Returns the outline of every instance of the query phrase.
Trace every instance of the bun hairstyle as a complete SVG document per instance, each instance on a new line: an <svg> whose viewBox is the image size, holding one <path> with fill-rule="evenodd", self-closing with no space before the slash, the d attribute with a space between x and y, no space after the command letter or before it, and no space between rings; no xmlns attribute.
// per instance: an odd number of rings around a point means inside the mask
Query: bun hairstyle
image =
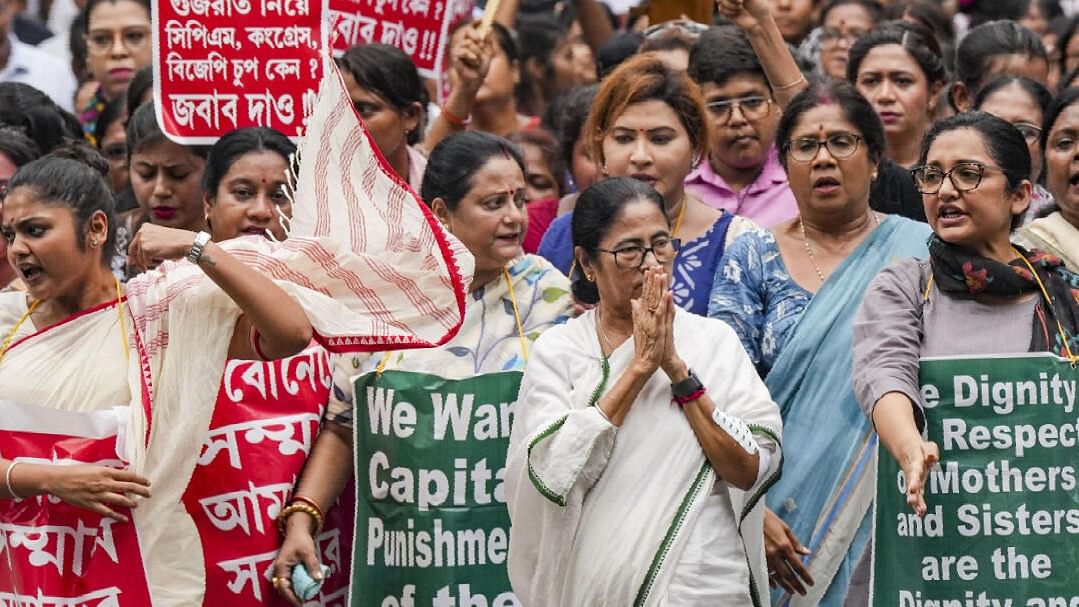
<svg viewBox="0 0 1079 607"><path fill-rule="evenodd" d="M573 211L571 226L573 247L581 247L585 256L590 260L596 260L596 249L609 232L610 228L618 219L623 209L630 204L643 201L655 204L666 219L666 205L662 196L648 183L629 177L616 177L602 180L582 192ZM601 299L596 283L587 279L583 270L575 264L576 270L571 272L572 290L576 300L585 304L596 304Z"/></svg>
<svg viewBox="0 0 1079 607"><path fill-rule="evenodd" d="M8 185L6 196L10 197L18 188L30 189L42 204L67 207L74 213L77 225L76 236L79 247L85 249L86 229L92 216L99 211L105 214L108 226L108 234L102 250L111 251L114 246L116 229L115 214L115 202L111 189L104 179L109 167L104 158L88 144L67 147L25 165L15 173Z"/></svg>

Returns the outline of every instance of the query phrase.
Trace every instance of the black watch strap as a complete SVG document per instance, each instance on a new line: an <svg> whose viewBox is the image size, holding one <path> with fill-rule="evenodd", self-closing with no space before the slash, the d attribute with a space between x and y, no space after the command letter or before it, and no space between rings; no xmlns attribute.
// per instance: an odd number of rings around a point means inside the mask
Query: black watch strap
<svg viewBox="0 0 1079 607"><path fill-rule="evenodd" d="M676 398L685 398L704 388L703 385L691 368L688 377L677 383L671 386L673 394Z"/></svg>

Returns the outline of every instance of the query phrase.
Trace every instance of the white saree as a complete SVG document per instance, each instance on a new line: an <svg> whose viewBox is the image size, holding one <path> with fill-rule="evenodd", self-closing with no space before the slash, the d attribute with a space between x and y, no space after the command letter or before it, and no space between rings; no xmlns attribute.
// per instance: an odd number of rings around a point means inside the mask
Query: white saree
<svg viewBox="0 0 1079 607"><path fill-rule="evenodd" d="M660 370L646 384L620 428L611 425L593 405L623 372L633 357L632 338L619 347L604 366L593 311L545 333L538 340L521 387L507 462L506 482L511 521L509 572L515 593L526 606L761 604L767 584L763 547L763 494L779 473L780 414L732 330L723 323L678 310L674 323L679 353L707 387L716 407L748 423L760 445L772 452L768 469L749 493L741 491L717 478L682 411L672 400L669 381ZM698 587L688 593L687 580Z"/></svg>
<svg viewBox="0 0 1079 607"><path fill-rule="evenodd" d="M1068 269L1074 271L1079 270L1079 230L1065 219L1061 213L1057 211L1044 218L1038 219L1016 231L1013 235L1013 241L1028 249L1037 249L1041 251L1061 258Z"/></svg>
<svg viewBox="0 0 1079 607"><path fill-rule="evenodd" d="M164 263L159 269L134 278L125 286L122 327L116 301L80 313L49 328L35 328L29 319L19 327L12 345L0 362L0 399L39 409L88 412L122 407L122 456L130 470L151 479L153 496L140 504L134 516L154 607L202 604L204 565L198 534L181 501L208 428L239 309L198 267L184 261ZM472 255L437 223L426 207L382 164L354 110L336 69L330 61L301 151L304 161L298 176L289 239L279 244L252 237L220 243L233 255L273 279L302 305L322 346L334 352L430 347L451 339L461 325L467 284L472 272ZM26 294L4 293L0 295L0 335L8 335L27 309Z"/></svg>

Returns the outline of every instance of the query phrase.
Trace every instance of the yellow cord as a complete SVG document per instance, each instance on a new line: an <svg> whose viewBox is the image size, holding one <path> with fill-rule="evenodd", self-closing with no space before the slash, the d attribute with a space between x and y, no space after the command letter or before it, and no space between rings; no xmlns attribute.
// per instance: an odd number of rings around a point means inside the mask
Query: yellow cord
<svg viewBox="0 0 1079 607"><path fill-rule="evenodd" d="M517 302L513 285L508 270L503 268L503 276L509 291L517 331L523 356L526 363L529 361L529 353ZM381 377L394 351L389 351L384 353L375 371L377 377Z"/></svg>
<svg viewBox="0 0 1079 607"><path fill-rule="evenodd" d="M927 282L926 288L924 292L924 301L928 302L929 298L930 291L931 291L934 279L934 274L931 273Z"/></svg>
<svg viewBox="0 0 1079 607"><path fill-rule="evenodd" d="M1031 272L1040 289L1047 304L1051 307L1053 306L1053 300L1029 260L1017 250L1013 248L1013 253L1021 259ZM1058 317L1054 314L1057 326L1070 362L1076 363L1077 359L1071 350L1067 336Z"/></svg>
<svg viewBox="0 0 1079 607"><path fill-rule="evenodd" d="M114 278L116 288L118 309L122 341L125 357L125 362L129 363L130 359L129 342L128 344L126 325L124 315L123 294L119 280Z"/></svg>
<svg viewBox="0 0 1079 607"><path fill-rule="evenodd" d="M38 300L31 303L26 311L14 326L5 338L0 349L0 361L8 350L15 335L20 327L35 310L42 301Z"/></svg>
<svg viewBox="0 0 1079 607"><path fill-rule="evenodd" d="M126 362L130 362L130 350L127 335L126 324L123 311L123 295L121 286L119 280L114 278L116 288L122 343L124 350ZM38 300L31 303L26 311L17 322L5 338L0 349L0 361L8 350L14 337L18 330L36 309L42 301Z"/></svg>
<svg viewBox="0 0 1079 607"><path fill-rule="evenodd" d="M526 364L529 359L529 353L526 338L524 333L514 289L508 270L504 268L503 273L509 292L517 330L520 342L522 353Z"/></svg>

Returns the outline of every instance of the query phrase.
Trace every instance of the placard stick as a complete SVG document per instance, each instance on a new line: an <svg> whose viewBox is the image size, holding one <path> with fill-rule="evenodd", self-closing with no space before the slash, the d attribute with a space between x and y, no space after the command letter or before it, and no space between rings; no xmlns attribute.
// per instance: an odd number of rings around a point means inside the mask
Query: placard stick
<svg viewBox="0 0 1079 607"><path fill-rule="evenodd" d="M486 3L484 14L481 20L479 31L481 37L485 38L489 32L496 16L501 0L488 0L487 5Z"/></svg>

